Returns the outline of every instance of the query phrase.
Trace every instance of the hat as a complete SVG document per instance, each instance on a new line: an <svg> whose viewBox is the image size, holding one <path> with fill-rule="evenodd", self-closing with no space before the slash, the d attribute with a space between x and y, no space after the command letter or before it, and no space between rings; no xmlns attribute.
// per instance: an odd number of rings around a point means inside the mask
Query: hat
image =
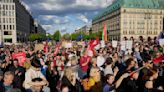
<svg viewBox="0 0 164 92"><path fill-rule="evenodd" d="M0 70L0 76L3 76L3 71Z"/></svg>

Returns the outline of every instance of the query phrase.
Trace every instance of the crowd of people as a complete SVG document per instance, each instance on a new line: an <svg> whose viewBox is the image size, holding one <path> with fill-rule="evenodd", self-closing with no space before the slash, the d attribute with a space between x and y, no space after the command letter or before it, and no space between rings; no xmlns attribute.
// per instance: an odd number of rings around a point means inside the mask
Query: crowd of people
<svg viewBox="0 0 164 92"><path fill-rule="evenodd" d="M157 42L153 41L149 42L147 41L145 42L139 41L137 42L133 42L133 46L132 49L128 49L124 51L120 49L119 44L116 48L112 47L111 42L106 42L105 47L101 47L93 50L93 56L88 56L88 46L87 42L84 46L80 45L73 46L72 48L65 48L60 45L60 43L55 43L47 48L47 50L35 50L35 44L11 45L12 46L6 45L0 49L0 92L163 92L164 84L164 61L163 54L164 56L163 47L159 46ZM25 62L21 65L19 59L13 57L13 53L24 52L26 57Z"/></svg>

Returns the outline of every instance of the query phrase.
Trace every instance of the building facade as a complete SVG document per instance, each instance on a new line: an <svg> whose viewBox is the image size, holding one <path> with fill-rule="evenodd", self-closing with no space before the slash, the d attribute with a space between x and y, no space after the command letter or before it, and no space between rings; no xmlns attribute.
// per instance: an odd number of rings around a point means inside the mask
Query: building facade
<svg viewBox="0 0 164 92"><path fill-rule="evenodd" d="M82 32L86 34L90 34L88 33L90 32L92 28L91 25L86 25L80 28L75 30L76 33Z"/></svg>
<svg viewBox="0 0 164 92"><path fill-rule="evenodd" d="M28 41L28 36L29 38L30 33L35 33L35 29L34 20L30 13L26 10L25 6L22 4L20 0L0 0L0 42L7 43L5 42L15 43L24 42Z"/></svg>
<svg viewBox="0 0 164 92"><path fill-rule="evenodd" d="M107 27L109 40L122 40L126 38L128 39L133 38L133 39L137 39L141 37L145 39L157 37L159 34L159 33L163 31L164 15L164 1L162 0L116 0L116 1L105 9L93 19L92 24L92 30L95 31L102 31L105 23L107 24Z"/></svg>

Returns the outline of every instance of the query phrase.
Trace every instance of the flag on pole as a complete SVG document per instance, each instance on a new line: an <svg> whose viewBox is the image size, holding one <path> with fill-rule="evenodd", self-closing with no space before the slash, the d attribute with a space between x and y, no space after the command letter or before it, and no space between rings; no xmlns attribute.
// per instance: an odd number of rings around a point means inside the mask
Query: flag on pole
<svg viewBox="0 0 164 92"><path fill-rule="evenodd" d="M105 22L104 25L104 29L102 33L102 40L107 41L107 27Z"/></svg>

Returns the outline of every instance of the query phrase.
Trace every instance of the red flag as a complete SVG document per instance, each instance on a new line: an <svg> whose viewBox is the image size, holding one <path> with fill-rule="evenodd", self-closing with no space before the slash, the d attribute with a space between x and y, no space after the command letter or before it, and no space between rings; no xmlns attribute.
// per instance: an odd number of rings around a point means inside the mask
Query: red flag
<svg viewBox="0 0 164 92"><path fill-rule="evenodd" d="M104 28L102 36L102 40L107 41L107 27L105 22L104 24Z"/></svg>
<svg viewBox="0 0 164 92"><path fill-rule="evenodd" d="M153 62L155 64L157 64L163 61L161 60L164 60L164 55L163 55L159 57L154 59Z"/></svg>
<svg viewBox="0 0 164 92"><path fill-rule="evenodd" d="M59 53L60 47L60 45L57 45L56 49L55 47L54 56L55 56Z"/></svg>
<svg viewBox="0 0 164 92"><path fill-rule="evenodd" d="M44 52L47 53L48 53L48 42L46 40L46 44L44 46Z"/></svg>
<svg viewBox="0 0 164 92"><path fill-rule="evenodd" d="M92 57L94 54L94 47L99 44L99 38L97 36L95 40L91 40L89 43L89 45L87 49L88 53L89 54L87 55Z"/></svg>

